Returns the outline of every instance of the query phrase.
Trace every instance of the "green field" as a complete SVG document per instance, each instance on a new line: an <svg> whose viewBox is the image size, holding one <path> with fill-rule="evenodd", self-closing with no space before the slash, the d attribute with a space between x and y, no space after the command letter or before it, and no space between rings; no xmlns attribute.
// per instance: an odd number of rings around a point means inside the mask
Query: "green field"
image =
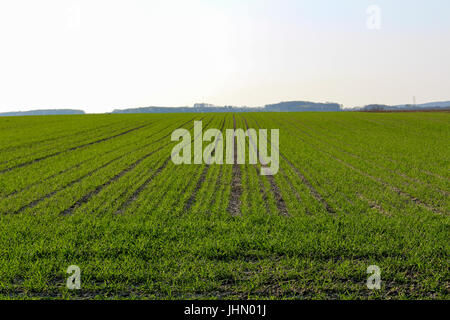
<svg viewBox="0 0 450 320"><path fill-rule="evenodd" d="M359 299L376 298L411 299L449 299L450 207L450 113L341 113L269 113L89 115L23 117L0 117L0 298L22 298L233 299ZM280 129L280 171L274 176L259 175L260 165L174 165L170 159L171 149L178 143L170 141L171 133L178 128L193 129L194 120L202 120L204 128ZM81 270L81 290L68 290L66 286L68 265L78 265ZM368 265L378 265L381 270L381 290L369 290L366 285Z"/></svg>

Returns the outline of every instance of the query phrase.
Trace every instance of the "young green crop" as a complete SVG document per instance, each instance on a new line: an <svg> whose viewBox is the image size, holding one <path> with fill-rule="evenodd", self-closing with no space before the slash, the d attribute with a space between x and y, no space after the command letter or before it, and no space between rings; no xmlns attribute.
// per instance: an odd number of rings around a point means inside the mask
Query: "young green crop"
<svg viewBox="0 0 450 320"><path fill-rule="evenodd" d="M448 299L450 246L449 169L450 113L394 113L382 114L341 112L332 113L144 114L21 117L0 119L0 298L36 298L75 299L96 298L141 299L232 299L236 298L291 299ZM274 177L260 176L260 164L175 165L169 160L174 143L170 138L172 131L181 127L190 130L192 142L194 120L202 120L204 128L230 129L235 128L280 129L280 170ZM81 268L81 290L75 291L66 288L67 268L71 264ZM381 290L369 290L366 285L368 265L380 266L382 283ZM246 138L246 150L252 146Z"/></svg>

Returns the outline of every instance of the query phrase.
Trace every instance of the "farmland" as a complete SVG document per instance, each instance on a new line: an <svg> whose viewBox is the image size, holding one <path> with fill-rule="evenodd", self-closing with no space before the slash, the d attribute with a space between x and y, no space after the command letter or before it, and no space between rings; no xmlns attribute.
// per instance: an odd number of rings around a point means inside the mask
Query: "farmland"
<svg viewBox="0 0 450 320"><path fill-rule="evenodd" d="M449 299L450 205L450 113L371 113L341 112L335 113L112 114L96 115L0 117L0 298L22 298L231 299L365 299L369 298L418 299ZM172 132L180 127L190 130L193 141L194 120L201 120L204 128L231 129L236 128L279 129L280 172L272 176L260 176L261 164L205 164L175 165L170 159L172 148L178 143L170 140ZM381 290L369 290L366 285L368 265L378 265L381 270ZM67 268L75 264L81 269L81 290L66 289Z"/></svg>

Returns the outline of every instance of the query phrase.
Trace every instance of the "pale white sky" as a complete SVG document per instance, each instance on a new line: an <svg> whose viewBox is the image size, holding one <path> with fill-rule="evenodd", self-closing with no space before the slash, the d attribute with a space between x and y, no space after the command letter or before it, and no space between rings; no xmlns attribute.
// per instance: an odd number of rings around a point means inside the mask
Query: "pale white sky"
<svg viewBox="0 0 450 320"><path fill-rule="evenodd" d="M117 108L155 106L191 106L198 101L222 105L237 105L258 106L288 100L332 101L349 107L373 103L399 104L411 102L414 95L419 103L450 99L450 1L444 0L221 0L0 0L0 111L27 110L43 108L78 108L90 112L105 112ZM381 10L381 30L372 30L367 27L367 6L377 4Z"/></svg>

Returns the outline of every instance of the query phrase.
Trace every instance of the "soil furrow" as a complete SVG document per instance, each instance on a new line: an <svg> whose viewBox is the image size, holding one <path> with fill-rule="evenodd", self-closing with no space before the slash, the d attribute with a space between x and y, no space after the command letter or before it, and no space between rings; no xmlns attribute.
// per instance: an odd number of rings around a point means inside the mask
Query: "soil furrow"
<svg viewBox="0 0 450 320"><path fill-rule="evenodd" d="M184 207L183 212L188 212L192 206L195 202L198 193L204 182L206 177L206 175L209 169L211 160L211 159L212 154L206 163L203 169L199 179L197 182L196 186L190 197L187 201ZM222 137L223 135L223 130L225 122L225 117L221 125L220 132L222 132ZM215 151L220 140L221 139L219 139L215 141L215 148L213 152L211 153L215 153Z"/></svg>
<svg viewBox="0 0 450 320"><path fill-rule="evenodd" d="M267 175L266 177L270 184L273 197L274 197L278 212L283 215L287 216L289 215L286 204L281 194L281 191L278 186L275 180L273 175ZM268 166L263 164L262 165L263 161L261 161L259 152L255 142L249 134L249 142L253 147L257 155L257 158L260 160L261 166L266 167ZM261 178L260 173L257 169L257 173L259 177L260 184L260 188L263 187L262 180L261 182L262 176ZM246 119L244 117L244 121L248 132L249 127ZM267 200L265 188L263 192ZM258 166L254 165L255 169Z"/></svg>
<svg viewBox="0 0 450 320"><path fill-rule="evenodd" d="M291 190L294 194L297 199L298 203L302 203L303 201L298 191L292 183L288 177L288 175L284 169L280 167L280 172L282 173L285 180L288 183ZM304 207L307 214L311 214L306 206Z"/></svg>
<svg viewBox="0 0 450 320"><path fill-rule="evenodd" d="M84 195L79 199L71 206L59 213L64 215L69 214L73 212L75 208L89 201L92 197L100 192L104 188L108 186L118 180L124 175L132 170L143 161L155 153L166 147L168 145L165 145L147 154L130 165L125 169L121 171L112 178L106 182L96 187L95 189Z"/></svg>
<svg viewBox="0 0 450 320"><path fill-rule="evenodd" d="M96 188L76 201L72 206L65 210L59 213L64 215L69 214L73 212L75 208L87 202L94 196L100 192L104 188L121 178L125 174L132 170L143 161L155 153L171 144L169 143L166 144L151 152L136 161L128 167L117 174L113 178L101 185L96 187ZM181 125L182 126L190 122L192 118ZM166 138L171 135L171 132L166 135L162 138ZM156 143L158 141L154 141L146 146ZM126 155L125 153L122 157Z"/></svg>
<svg viewBox="0 0 450 320"><path fill-rule="evenodd" d="M241 172L239 164L237 164L237 143L235 138L235 134L233 134L234 157L234 161L232 169L232 174L231 189L229 203L227 210L234 216L241 214L241 199L242 191L241 176ZM234 113L233 115L233 125L235 131L236 129L236 121Z"/></svg>
<svg viewBox="0 0 450 320"><path fill-rule="evenodd" d="M372 180L373 181L377 182L393 191L398 194L408 199L416 204L433 212L441 214L443 213L440 210L429 205L425 203L419 199L384 181L381 178L375 177L359 169L339 158L327 151L317 148L317 150L321 152L326 154L335 160L339 162L345 166ZM300 128L299 130L303 132Z"/></svg>
<svg viewBox="0 0 450 320"><path fill-rule="evenodd" d="M59 172L49 176L46 178L42 180L40 180L25 187L19 190L17 190L6 195L5 197L11 197L21 192L28 190L34 186L41 184L41 183L49 180L65 173L80 166L84 163L85 163L99 156L95 156L89 158ZM174 124L169 124L169 125L161 129L150 135L145 137L145 139L151 138L153 136L165 130L169 127L173 125ZM103 153L102 155L105 155L111 153L128 146L129 145L124 145L117 149L117 148L109 150ZM156 141L152 141L152 142L141 147L139 148L144 148L161 140L162 139L160 139ZM167 138L167 135L164 137L163 138ZM136 149L132 151L136 151L138 149ZM186 121L183 125L187 123Z"/></svg>
<svg viewBox="0 0 450 320"><path fill-rule="evenodd" d="M133 193L125 202L123 202L121 206L117 209L116 214L118 214L123 213L126 208L134 201L137 199L142 192L150 183L156 176L162 172L169 162L170 158L170 157L165 160L163 164L144 181Z"/></svg>
<svg viewBox="0 0 450 320"><path fill-rule="evenodd" d="M68 171L68 170L76 168L95 157L90 158L85 160L75 165L49 177L44 180L38 182L30 185L19 191L16 191L6 196L11 197L20 192L30 189L32 186L37 185L52 178L62 174ZM104 167L104 164L102 166L79 178L71 182L59 190L49 193L53 195L62 190L74 184L91 175L91 174ZM160 138L159 140L151 142L145 145L140 147L139 149L147 147L161 140ZM35 200L29 204L36 202L36 204L49 197L47 195L42 198ZM125 157L126 154L124 154L112 160L112 162ZM105 155L118 150L119 149L114 149L106 152L102 155ZM163 138L167 138L170 134L163 136ZM189 121L182 124L182 125L186 125ZM132 151L138 150L137 148ZM29 205L25 206L26 207Z"/></svg>
<svg viewBox="0 0 450 320"><path fill-rule="evenodd" d="M370 179L373 181L377 182L398 194L406 198L416 204L433 212L441 214L443 213L438 209L431 206L423 202L417 198L403 191L398 188L391 185L385 182L381 179L364 172L361 170L355 167L336 157L332 156L332 158L341 163L349 168Z"/></svg>
<svg viewBox="0 0 450 320"><path fill-rule="evenodd" d="M371 166L375 167L377 169L386 171L390 172L395 175L399 176L406 180L410 182L415 183L422 185L425 185L433 189L437 192L442 194L446 196L450 195L446 190L442 190L435 186L421 180L417 178L413 178L397 170L387 168L387 167L374 163L362 157L330 143L327 141L318 137L313 136L307 132L297 127L294 123L287 121L289 123L297 130L309 136L310 138L321 141L327 145L333 147L339 152L341 152L359 161L363 161ZM396 162L388 158L383 159L395 164ZM402 184L412 186L406 182Z"/></svg>
<svg viewBox="0 0 450 320"><path fill-rule="evenodd" d="M295 172L305 186L307 186L310 191L311 195L319 202L323 205L327 212L332 213L336 213L335 208L334 210L316 189L315 189L309 181L291 161L279 150L278 151L282 159L286 161L289 165ZM255 121L259 128L260 126L256 120ZM267 137L268 141L270 141L271 140Z"/></svg>
<svg viewBox="0 0 450 320"><path fill-rule="evenodd" d="M217 195L213 197L209 204L209 207L212 208L216 203L219 198L220 185L222 182L222 173L224 165L220 166L219 171L217 175L215 187L215 192L213 192Z"/></svg>
<svg viewBox="0 0 450 320"><path fill-rule="evenodd" d="M159 168L147 179L135 190L131 196L127 198L127 199L119 208L116 212L116 214L120 214L121 213L133 202L137 199L142 192L153 180L167 165L171 159L170 155ZM207 123L206 127L211 123L212 119ZM199 137L194 137L191 141L191 143L195 139ZM162 139L157 140L158 141Z"/></svg>
<svg viewBox="0 0 450 320"><path fill-rule="evenodd" d="M21 145L15 146L9 149L5 148L2 150L0 150L2 152L13 152L17 149L28 147L33 147L38 146L43 142L62 139L73 136L83 134L81 135L86 135L86 133L101 129L101 128L105 128L112 127L111 123L110 124L104 125L93 128L83 131L70 134L62 136L55 138L50 138L43 140L35 142L32 142ZM0 164L2 164L22 158L27 157L33 156L35 154L42 152L46 150L51 149L51 146L48 146L49 148L25 155L23 154L19 156L0 162Z"/></svg>
<svg viewBox="0 0 450 320"><path fill-rule="evenodd" d="M32 201L26 205L23 206L12 214L17 214L27 209L33 208L34 207L38 204L46 199L50 198L59 192L65 189L70 187L75 184L88 177L117 160L123 157L124 156L119 156L109 161L101 166L74 180L70 182L62 187L55 190L36 200Z"/></svg>
<svg viewBox="0 0 450 320"><path fill-rule="evenodd" d="M374 201L370 199L366 198L366 197L359 193L357 193L357 196L362 200L365 202L367 202L371 208L375 209L381 213L387 216L391 216L391 214L386 211L379 205Z"/></svg>
<svg viewBox="0 0 450 320"><path fill-rule="evenodd" d="M14 191L4 197L12 197L19 193L29 190L31 188L56 177L62 175L67 172L73 169L75 169L82 165L82 164L87 162L91 160L96 157L92 157L90 158L85 160L75 165L60 171L44 179L40 180L25 187L19 190Z"/></svg>
<svg viewBox="0 0 450 320"><path fill-rule="evenodd" d="M289 165L296 173L297 175L301 180L303 184L307 186L310 191L310 192L314 198L322 204L329 213L336 213L336 212L327 202L322 196L312 185L305 176L301 173L299 169L292 164L284 154L280 153L281 156Z"/></svg>
<svg viewBox="0 0 450 320"><path fill-rule="evenodd" d="M152 123L148 124L144 125L133 128L112 136L104 138L85 144L80 145L78 146L72 147L68 149L60 151L35 159L16 165L12 167L1 170L0 169L0 174L30 165L43 160L59 155L63 153L72 151L89 146L113 139L117 137L121 136L148 126Z"/></svg>

